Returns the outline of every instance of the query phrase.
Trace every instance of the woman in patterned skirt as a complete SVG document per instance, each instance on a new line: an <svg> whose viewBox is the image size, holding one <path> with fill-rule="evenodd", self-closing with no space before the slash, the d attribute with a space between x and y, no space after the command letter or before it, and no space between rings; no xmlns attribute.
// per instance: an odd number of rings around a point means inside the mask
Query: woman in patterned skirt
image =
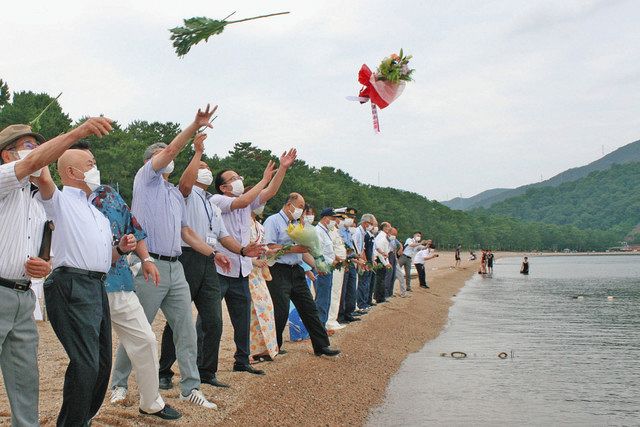
<svg viewBox="0 0 640 427"><path fill-rule="evenodd" d="M272 360L278 353L278 349L273 304L265 279L270 277L266 259L262 258L253 258L253 268L249 276L249 287L252 301L250 331L250 352L253 362L265 360ZM262 243L264 238L264 227L256 220L256 216L262 214L264 206L253 211L252 215L253 221L251 231L251 243L255 242Z"/></svg>

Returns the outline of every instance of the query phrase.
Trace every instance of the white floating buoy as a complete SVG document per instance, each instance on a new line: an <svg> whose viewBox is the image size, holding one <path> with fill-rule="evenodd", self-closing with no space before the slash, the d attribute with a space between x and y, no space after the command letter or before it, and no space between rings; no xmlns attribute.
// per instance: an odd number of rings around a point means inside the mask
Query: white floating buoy
<svg viewBox="0 0 640 427"><path fill-rule="evenodd" d="M578 298L577 299L581 300L584 299L584 296L580 295L576 297Z"/></svg>
<svg viewBox="0 0 640 427"><path fill-rule="evenodd" d="M612 296L607 296L607 300L612 301L610 300L614 300L614 297Z"/></svg>

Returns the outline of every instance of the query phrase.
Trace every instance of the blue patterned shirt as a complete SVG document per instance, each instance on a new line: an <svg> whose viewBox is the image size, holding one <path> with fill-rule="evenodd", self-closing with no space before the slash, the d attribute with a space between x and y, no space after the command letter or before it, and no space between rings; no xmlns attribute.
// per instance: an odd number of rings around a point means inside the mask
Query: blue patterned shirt
<svg viewBox="0 0 640 427"><path fill-rule="evenodd" d="M138 241L145 239L147 235L131 212L128 206L122 198L115 190L108 186L100 186L94 191L90 197L91 203L109 220L112 234L115 240L119 241L121 237L127 234L133 234ZM133 277L125 256L121 256L109 270L105 284L107 292L130 291L134 291L134 286Z"/></svg>

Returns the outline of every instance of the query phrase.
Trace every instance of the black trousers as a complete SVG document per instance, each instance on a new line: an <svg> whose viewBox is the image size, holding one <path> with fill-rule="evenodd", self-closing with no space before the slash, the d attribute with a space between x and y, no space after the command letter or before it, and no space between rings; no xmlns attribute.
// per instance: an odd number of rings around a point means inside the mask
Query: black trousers
<svg viewBox="0 0 640 427"><path fill-rule="evenodd" d="M220 285L218 279L218 275L214 264L205 256L195 251L183 248L183 252L179 259L184 268L185 277L190 287L191 297L194 302L198 312L196 327L198 338L198 356L197 360L200 378L211 378L215 376L218 368L219 349L222 332L222 311ZM176 354L172 330L166 322L161 341L161 354L159 364L159 378L172 378L174 374L171 368L176 360Z"/></svg>
<svg viewBox="0 0 640 427"><path fill-rule="evenodd" d="M420 286L423 287L427 286L426 281L426 276L425 271L424 264L422 264L416 263L415 265L418 276Z"/></svg>
<svg viewBox="0 0 640 427"><path fill-rule="evenodd" d="M329 339L325 328L319 318L317 308L306 282L304 271L299 265L289 265L277 263L270 268L272 280L267 282L268 287L274 306L275 321L278 344L281 349L283 342L283 333L289 314L290 301L294 304L304 325L309 333L315 352L330 345Z"/></svg>
<svg viewBox="0 0 640 427"><path fill-rule="evenodd" d="M52 327L70 360L65 374L62 405L57 421L57 426L85 426L95 416L103 402L109 381L112 359L112 343L109 305L103 279L76 272L68 272L56 268L44 283L44 290L47 312Z"/></svg>
<svg viewBox="0 0 640 427"><path fill-rule="evenodd" d="M386 296L385 298L386 292L385 281L387 274L391 274L391 270L387 270L387 268L383 266L383 267L375 271L375 296L376 302L382 302L386 301Z"/></svg>
<svg viewBox="0 0 640 427"><path fill-rule="evenodd" d="M351 316L356 309L357 291L357 282L358 278L357 269L355 266L351 265L345 272L344 276L341 303L339 315L339 319L344 319L345 316Z"/></svg>

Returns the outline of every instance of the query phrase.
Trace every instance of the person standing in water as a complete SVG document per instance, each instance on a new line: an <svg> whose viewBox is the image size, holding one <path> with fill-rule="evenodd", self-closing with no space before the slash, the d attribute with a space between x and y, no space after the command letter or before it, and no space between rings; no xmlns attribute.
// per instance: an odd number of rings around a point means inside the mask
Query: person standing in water
<svg viewBox="0 0 640 427"><path fill-rule="evenodd" d="M520 273L526 275L530 274L529 273L529 266L528 257L525 256L523 261L521 265Z"/></svg>

